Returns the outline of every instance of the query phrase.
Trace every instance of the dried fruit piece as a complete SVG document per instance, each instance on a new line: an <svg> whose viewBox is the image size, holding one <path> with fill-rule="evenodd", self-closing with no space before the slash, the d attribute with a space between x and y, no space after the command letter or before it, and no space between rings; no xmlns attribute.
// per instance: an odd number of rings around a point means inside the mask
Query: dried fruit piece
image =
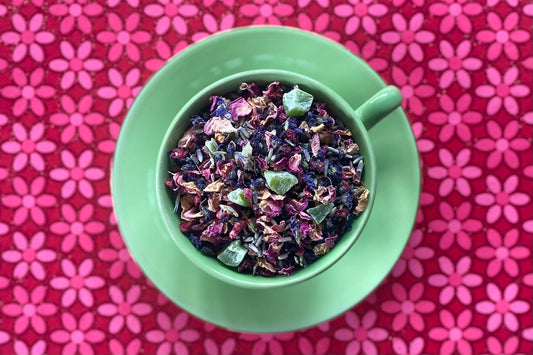
<svg viewBox="0 0 533 355"><path fill-rule="evenodd" d="M244 197L244 190L240 188L230 192L227 196L230 201L241 206L246 207L250 206L250 201Z"/></svg>
<svg viewBox="0 0 533 355"><path fill-rule="evenodd" d="M226 265L232 267L237 267L241 263L248 251L242 244L240 240L235 240L228 245L222 252L218 254L217 259Z"/></svg>
<svg viewBox="0 0 533 355"><path fill-rule="evenodd" d="M283 195L289 191L292 187L298 183L297 177L287 172L281 171L266 171L264 173L265 179L269 188L277 194L279 195Z"/></svg>
<svg viewBox="0 0 533 355"><path fill-rule="evenodd" d="M286 114L293 117L300 116L304 115L311 107L313 100L313 95L310 94L296 87L289 92L283 95L283 104Z"/></svg>
<svg viewBox="0 0 533 355"><path fill-rule="evenodd" d="M334 205L333 203L329 203L327 204L322 204L312 208L309 208L306 212L312 217L314 221L318 224L322 223L323 221L326 217L331 211L333 209Z"/></svg>

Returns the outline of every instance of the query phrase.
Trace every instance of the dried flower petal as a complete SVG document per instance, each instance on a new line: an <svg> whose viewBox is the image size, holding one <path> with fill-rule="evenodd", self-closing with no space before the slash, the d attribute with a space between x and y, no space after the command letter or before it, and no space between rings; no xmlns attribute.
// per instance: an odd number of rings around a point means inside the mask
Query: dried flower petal
<svg viewBox="0 0 533 355"><path fill-rule="evenodd" d="M229 119L221 117L216 117L216 116L209 119L204 126L204 133L209 136L215 133L236 133L237 129L234 127Z"/></svg>
<svg viewBox="0 0 533 355"><path fill-rule="evenodd" d="M239 98L231 102L228 106L229 107L231 116L234 121L237 121L239 117L243 117L249 115L252 111L252 107L243 97L239 97Z"/></svg>

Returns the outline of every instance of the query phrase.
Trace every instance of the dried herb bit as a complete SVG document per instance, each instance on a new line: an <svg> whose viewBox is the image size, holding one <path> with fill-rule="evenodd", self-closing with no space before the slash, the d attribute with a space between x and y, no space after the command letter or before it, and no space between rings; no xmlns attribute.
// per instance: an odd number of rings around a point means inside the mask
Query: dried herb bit
<svg viewBox="0 0 533 355"><path fill-rule="evenodd" d="M296 87L289 92L283 95L283 104L286 115L292 117L301 116L307 113L311 107L313 100L313 95L310 94Z"/></svg>
<svg viewBox="0 0 533 355"><path fill-rule="evenodd" d="M318 224L322 223L332 210L335 204L331 203L327 203L329 204L321 204L315 207L311 208L309 208L306 212L312 217L314 221Z"/></svg>
<svg viewBox="0 0 533 355"><path fill-rule="evenodd" d="M246 207L250 206L250 201L246 198L244 194L244 190L240 188L230 192L227 196L230 201L241 206Z"/></svg>
<svg viewBox="0 0 533 355"><path fill-rule="evenodd" d="M267 184L268 188L275 192L276 194L281 195L285 195L294 185L298 184L298 178L291 174L287 172L281 171L267 171L263 173Z"/></svg>
<svg viewBox="0 0 533 355"><path fill-rule="evenodd" d="M330 116L326 104L314 101L312 95L296 87L288 87L277 81L261 87L254 83L242 83L238 90L223 96L212 96L205 109L190 117L191 124L168 155L172 164L167 168L171 175L164 183L175 193L174 210L180 217L180 229L201 253L241 272L268 277L274 275L288 275L305 267L330 251L344 234L351 229L351 223L366 209L369 193L363 182L364 159L359 153L359 147L341 121Z"/></svg>
<svg viewBox="0 0 533 355"><path fill-rule="evenodd" d="M235 240L228 245L223 251L218 254L217 259L226 265L232 267L237 267L243 260L248 251L245 247L241 245L241 240Z"/></svg>

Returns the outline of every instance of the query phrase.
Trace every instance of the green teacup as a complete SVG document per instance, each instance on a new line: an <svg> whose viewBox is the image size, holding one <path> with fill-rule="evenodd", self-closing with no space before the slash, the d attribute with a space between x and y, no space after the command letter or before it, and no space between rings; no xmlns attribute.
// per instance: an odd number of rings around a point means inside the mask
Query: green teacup
<svg viewBox="0 0 533 355"><path fill-rule="evenodd" d="M371 213L376 189L376 165L375 158L367 131L401 104L402 98L398 88L390 86L384 88L354 111L344 99L331 89L312 79L289 71L264 69L238 73L219 80L200 91L181 108L171 123L165 135L159 152L156 173L156 190L158 206L169 234L184 254L198 267L221 280L236 286L259 289L292 285L318 275L336 263L353 245L361 233ZM236 269L228 267L214 258L203 255L179 229L180 218L174 211L174 193L164 184L169 175L170 160L167 153L175 147L177 142L190 124L189 117L202 111L208 104L211 95L223 95L236 90L242 82L257 82L260 86L277 80L289 86L298 85L303 90L312 94L317 101L325 102L332 117L341 120L352 133L354 141L359 145L361 154L366 162L362 178L370 193L366 210L354 220L351 230L339 238L335 246L326 254L303 269L297 270L291 276L280 275L269 277L238 273Z"/></svg>

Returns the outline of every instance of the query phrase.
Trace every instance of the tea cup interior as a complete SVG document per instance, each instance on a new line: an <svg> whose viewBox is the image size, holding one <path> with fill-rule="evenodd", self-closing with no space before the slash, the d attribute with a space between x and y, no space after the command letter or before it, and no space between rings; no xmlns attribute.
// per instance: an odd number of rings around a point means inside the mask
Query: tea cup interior
<svg viewBox="0 0 533 355"><path fill-rule="evenodd" d="M186 256L198 267L215 277L236 286L259 289L287 286L303 281L319 274L333 265L350 249L364 228L372 209L376 187L376 167L374 155L367 131L362 123L357 118L353 108L331 89L308 77L282 70L255 70L235 74L217 81L199 92L177 113L166 133L159 152L156 170L156 188L158 208L161 213L169 234ZM209 98L213 95L223 96L228 93L235 92L242 82L254 82L261 86L277 80L288 86L298 85L301 89L312 94L316 101L325 102L329 114L336 120L340 120L352 133L352 139L360 146L360 155L364 156L365 168L361 177L370 194L366 210L354 219L351 230L347 232L338 239L336 245L326 254L304 268L293 272L292 275L278 275L270 277L238 273L235 268L228 267L214 258L202 255L179 229L180 218L178 214L174 213L175 195L165 184L165 180L169 178L170 160L167 153L174 148L186 129L190 127L190 116L197 114L210 105Z"/></svg>

